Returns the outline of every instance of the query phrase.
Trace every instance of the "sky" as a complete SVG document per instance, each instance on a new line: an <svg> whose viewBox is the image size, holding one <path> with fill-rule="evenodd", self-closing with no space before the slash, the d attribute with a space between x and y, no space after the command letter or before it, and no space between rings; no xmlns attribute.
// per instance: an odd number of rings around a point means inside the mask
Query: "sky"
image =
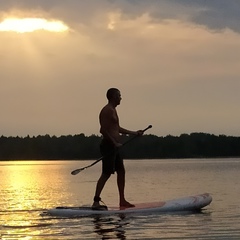
<svg viewBox="0 0 240 240"><path fill-rule="evenodd" d="M132 130L145 129L150 123L154 126L146 133L161 136L171 135L178 136L184 133L203 132L217 135L240 136L240 96L239 92L240 88L240 0L90 0L86 1L76 0L7 0L0 0L0 112L0 136L34 136L47 134L56 136L81 134L90 135L100 135L98 116L101 109L107 102L105 94L108 88L115 87L121 90L122 102L117 108L122 127Z"/></svg>

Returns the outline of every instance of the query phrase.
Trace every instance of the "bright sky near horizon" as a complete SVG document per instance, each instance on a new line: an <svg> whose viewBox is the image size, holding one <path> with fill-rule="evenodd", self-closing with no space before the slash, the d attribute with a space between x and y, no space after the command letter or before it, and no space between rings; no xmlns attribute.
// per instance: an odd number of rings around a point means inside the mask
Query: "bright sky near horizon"
<svg viewBox="0 0 240 240"><path fill-rule="evenodd" d="M239 16L240 0L157 0L90 0L86 1L72 0L30 0L0 1L0 85L0 107L1 111L0 124L0 135L9 136L65 135L83 133L87 135L99 134L98 113L106 102L105 94L108 88L115 87L121 89L122 99L121 105L117 107L122 127L133 130L142 129L152 124L153 128L147 132L160 136L199 132L240 136L239 124L240 120L240 33Z"/></svg>

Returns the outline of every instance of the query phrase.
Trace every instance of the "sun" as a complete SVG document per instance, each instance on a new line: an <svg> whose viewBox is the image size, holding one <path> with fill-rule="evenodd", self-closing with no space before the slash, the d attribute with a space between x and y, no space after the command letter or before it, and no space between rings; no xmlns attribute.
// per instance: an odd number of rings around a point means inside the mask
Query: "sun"
<svg viewBox="0 0 240 240"><path fill-rule="evenodd" d="M64 32L69 30L69 27L61 21L57 20L47 20L43 18L21 18L23 19L17 18L7 18L0 22L0 31L8 32L9 31L20 33L24 33L37 31L42 30L52 32Z"/></svg>

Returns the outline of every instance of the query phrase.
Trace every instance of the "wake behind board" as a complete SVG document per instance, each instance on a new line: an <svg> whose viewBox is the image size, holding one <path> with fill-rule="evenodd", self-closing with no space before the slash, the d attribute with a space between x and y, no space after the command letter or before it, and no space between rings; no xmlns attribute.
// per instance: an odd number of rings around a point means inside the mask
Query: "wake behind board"
<svg viewBox="0 0 240 240"><path fill-rule="evenodd" d="M192 212L200 210L211 203L212 197L207 193L203 194L171 200L156 202L135 204L135 207L129 208L109 207L108 210L92 210L91 207L59 207L47 210L47 214L52 216L67 217L76 217L96 215L126 214L131 213L159 213L184 212L188 211Z"/></svg>

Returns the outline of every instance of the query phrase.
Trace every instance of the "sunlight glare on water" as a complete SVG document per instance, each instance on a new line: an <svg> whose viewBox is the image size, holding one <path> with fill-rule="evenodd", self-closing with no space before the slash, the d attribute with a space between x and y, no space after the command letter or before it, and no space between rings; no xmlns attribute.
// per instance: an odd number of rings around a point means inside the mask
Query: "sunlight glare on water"
<svg viewBox="0 0 240 240"><path fill-rule="evenodd" d="M100 174L101 163L74 176L69 173L74 169L85 166L92 162L84 161L34 161L0 162L1 186L0 199L0 229L1 239L198 239L203 240L221 239L240 239L240 215L239 204L240 194L238 190L240 182L239 176L240 164L240 159L190 159L188 160L132 160L125 161L126 169L126 196L129 201L137 203L172 199L192 195L208 192L212 195L213 201L202 213L182 214L164 214L120 215L76 218L60 218L41 215L47 209L59 206L70 206L91 205L96 183ZM107 183L101 197L108 206L118 205L118 193L116 185L116 175L113 175Z"/></svg>

